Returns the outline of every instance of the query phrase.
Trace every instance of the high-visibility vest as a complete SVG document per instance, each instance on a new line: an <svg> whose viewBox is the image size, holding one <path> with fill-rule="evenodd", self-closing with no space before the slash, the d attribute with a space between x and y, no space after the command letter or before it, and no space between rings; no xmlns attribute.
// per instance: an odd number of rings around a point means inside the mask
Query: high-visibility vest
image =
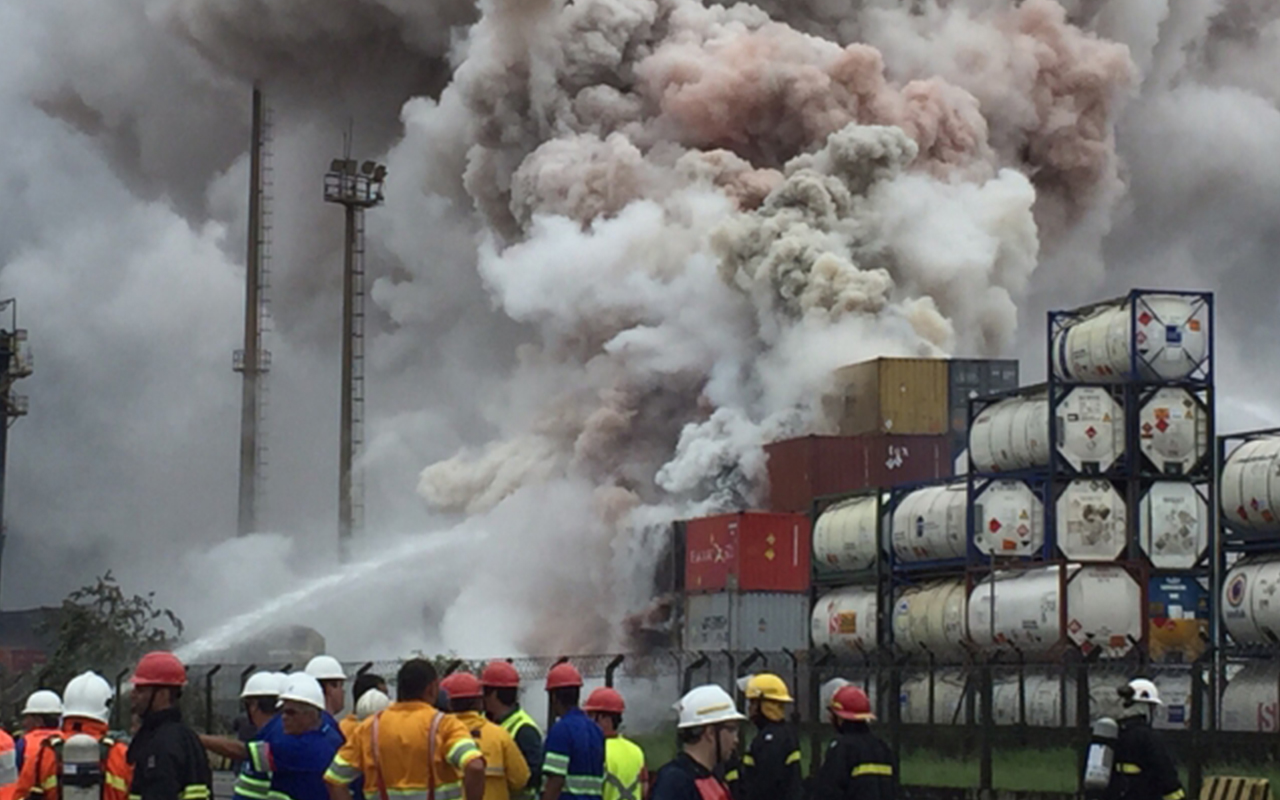
<svg viewBox="0 0 1280 800"><path fill-rule="evenodd" d="M528 726L532 726L541 736L542 732L540 728L532 717L526 712L522 708L518 708L502 721L501 725L514 739L519 731Z"/></svg>
<svg viewBox="0 0 1280 800"><path fill-rule="evenodd" d="M0 729L0 800L9 800L13 798L18 778L15 741L7 732Z"/></svg>
<svg viewBox="0 0 1280 800"><path fill-rule="evenodd" d="M645 758L643 750L636 744L620 736L607 738L605 743L606 765L603 794L603 800L643 800L642 776L645 770Z"/></svg>

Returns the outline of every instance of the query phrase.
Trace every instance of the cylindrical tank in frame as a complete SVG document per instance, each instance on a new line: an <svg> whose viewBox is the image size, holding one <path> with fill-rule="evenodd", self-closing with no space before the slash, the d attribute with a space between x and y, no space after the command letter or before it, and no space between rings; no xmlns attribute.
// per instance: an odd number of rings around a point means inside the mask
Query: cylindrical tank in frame
<svg viewBox="0 0 1280 800"><path fill-rule="evenodd" d="M1221 601L1223 623L1232 639L1241 644L1263 644L1280 642L1280 559L1271 556L1247 558L1234 565L1224 577Z"/></svg>
<svg viewBox="0 0 1280 800"><path fill-rule="evenodd" d="M1058 547L1067 558L1077 561L1112 561L1123 553L1126 543L1128 528L1127 510L1125 500L1110 482L1103 480L1075 480L1068 484L1057 501L1056 527Z"/></svg>
<svg viewBox="0 0 1280 800"><path fill-rule="evenodd" d="M875 565L878 544L880 507L879 496L872 495L853 498L838 503L825 510L818 518L813 535L813 563L821 569L836 571L859 571L869 569Z"/></svg>
<svg viewBox="0 0 1280 800"><path fill-rule="evenodd" d="M998 480L992 482L980 492L974 506L974 545L978 551L991 556L1030 556L1039 552L1044 542L1044 511L1042 501L1025 482L1010 480Z"/></svg>
<svg viewBox="0 0 1280 800"><path fill-rule="evenodd" d="M942 486L926 487L909 493L900 500L892 515L891 539L896 559L902 562L913 562L962 558L966 556L966 524L967 488L964 482Z"/></svg>
<svg viewBox="0 0 1280 800"><path fill-rule="evenodd" d="M1208 453L1209 414L1196 396L1181 388L1164 387L1155 391L1139 410L1139 441L1141 452L1157 471L1165 475L1184 475L1193 472Z"/></svg>
<svg viewBox="0 0 1280 800"><path fill-rule="evenodd" d="M1165 575L1151 578L1148 592L1149 626L1149 649L1152 660L1191 663L1205 651L1209 623L1209 591L1200 578L1178 575Z"/></svg>
<svg viewBox="0 0 1280 800"><path fill-rule="evenodd" d="M1280 730L1280 709L1277 702L1280 686L1280 672L1274 662L1251 662L1229 679L1221 700L1222 729L1226 731L1253 732L1275 732Z"/></svg>
<svg viewBox="0 0 1280 800"><path fill-rule="evenodd" d="M931 653L938 662L956 661L964 657L967 638L966 588L963 580L946 580L919 587L909 587L901 591L895 602L892 622L895 646L904 653Z"/></svg>
<svg viewBox="0 0 1280 800"><path fill-rule="evenodd" d="M815 649L827 644L834 651L847 655L866 654L877 648L877 619L878 603L876 590L872 587L855 586L835 590L819 598L814 607L811 619L811 636Z"/></svg>
<svg viewBox="0 0 1280 800"><path fill-rule="evenodd" d="M1176 381L1192 376L1208 356L1209 309L1200 298L1175 295L1148 294L1097 309L1089 315L1070 321L1053 333L1053 369L1060 378L1087 383L1119 382L1135 377L1159 381ZM1132 375L1135 360L1137 376ZM1131 344L1136 345L1136 352L1131 351Z"/></svg>
<svg viewBox="0 0 1280 800"><path fill-rule="evenodd" d="M1280 534L1280 436L1266 436L1249 440L1243 443L1230 454L1222 465L1220 479L1222 513L1229 526L1239 531L1254 533Z"/></svg>
<svg viewBox="0 0 1280 800"><path fill-rule="evenodd" d="M987 473L1009 472L1048 465L1050 457L1049 424L1050 407L1047 395L1038 394L1025 397L1015 397L993 403L978 414L970 430L969 447L970 462L976 471ZM1056 407L1057 449L1059 456L1076 471L1099 472L1109 470L1124 452L1123 408L1108 389L1097 387L1078 387L1066 394Z"/></svg>
<svg viewBox="0 0 1280 800"><path fill-rule="evenodd" d="M1196 485L1178 481L1157 481L1152 484L1141 500L1139 526L1139 543L1155 568L1160 570L1189 569L1195 566L1208 546L1208 532L1209 518L1207 501Z"/></svg>
<svg viewBox="0 0 1280 800"><path fill-rule="evenodd" d="M1039 670L1027 670L1021 678L1015 674L1002 675L993 685L992 703L993 715L997 725L1014 725L1023 722L1021 709L1025 708L1025 725L1039 727L1062 727L1062 705L1061 701L1063 682L1061 674ZM1066 681L1067 699L1066 719L1069 725L1074 725L1077 711L1075 681L1069 677Z"/></svg>
<svg viewBox="0 0 1280 800"><path fill-rule="evenodd" d="M933 698L933 723L939 725L957 725L965 723L967 713L966 676L963 670L952 668L939 668L934 671ZM910 676L903 680L899 697L901 721L905 724L926 724L930 722L929 679L927 674Z"/></svg>

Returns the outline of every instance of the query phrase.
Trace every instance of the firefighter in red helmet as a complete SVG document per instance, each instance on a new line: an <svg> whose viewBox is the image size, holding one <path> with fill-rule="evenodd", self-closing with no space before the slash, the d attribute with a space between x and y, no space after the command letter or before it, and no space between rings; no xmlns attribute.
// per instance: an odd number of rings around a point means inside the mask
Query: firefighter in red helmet
<svg viewBox="0 0 1280 800"><path fill-rule="evenodd" d="M212 778L208 759L197 735L182 722L179 706L182 690L186 683L186 669L172 653L158 651L146 654L139 662L132 678L131 705L141 724L128 748L127 758L134 771L128 795L135 800L212 800Z"/></svg>
<svg viewBox="0 0 1280 800"><path fill-rule="evenodd" d="M830 720L838 733L830 744L821 766L811 781L809 796L812 800L894 800L897 783L896 765L892 749L870 730L869 722L875 719L868 697L862 689L852 685L846 685L835 693L829 705Z"/></svg>

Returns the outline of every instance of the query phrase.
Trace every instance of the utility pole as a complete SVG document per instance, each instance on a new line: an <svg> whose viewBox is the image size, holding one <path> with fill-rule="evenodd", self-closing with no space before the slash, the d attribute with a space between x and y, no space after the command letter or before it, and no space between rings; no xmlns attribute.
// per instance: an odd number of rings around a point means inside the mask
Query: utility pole
<svg viewBox="0 0 1280 800"><path fill-rule="evenodd" d="M7 527L4 516L4 494L7 465L8 427L19 417L26 415L28 408L28 398L12 392L13 385L17 380L30 376L33 371L32 359L26 348L27 331L17 327L17 300L10 298L0 302L0 311L11 309L10 326L6 329L0 329L0 409L4 413L0 423L0 578L3 571L3 553L7 537Z"/></svg>
<svg viewBox="0 0 1280 800"><path fill-rule="evenodd" d="M258 530L258 513L264 480L265 453L264 430L266 403L266 375L270 366L270 353L262 346L269 314L269 255L270 231L267 190L269 172L268 115L260 88L255 84L252 96L252 137L250 155L250 177L246 272L244 347L234 353L233 369L242 374L242 405L237 535L245 536Z"/></svg>
<svg viewBox="0 0 1280 800"><path fill-rule="evenodd" d="M364 351L364 211L383 203L386 167L369 160L361 164L350 157L350 135L344 157L333 161L324 180L324 200L345 206L344 268L343 273L342 381L339 468L339 557L344 563L350 559L352 538L362 529L364 515L362 475L356 465L356 456L363 443Z"/></svg>

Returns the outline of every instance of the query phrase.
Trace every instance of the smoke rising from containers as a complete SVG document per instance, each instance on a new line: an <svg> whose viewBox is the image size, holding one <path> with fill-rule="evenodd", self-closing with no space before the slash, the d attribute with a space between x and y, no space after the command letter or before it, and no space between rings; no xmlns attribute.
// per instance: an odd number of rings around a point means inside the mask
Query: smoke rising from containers
<svg viewBox="0 0 1280 800"><path fill-rule="evenodd" d="M22 187L3 226L3 282L25 301L40 369L30 388L34 412L13 442L11 552L60 577L40 582L14 575L5 602L55 602L89 564L119 564L127 578L160 588L200 630L326 568L335 505L327 465L336 415L339 224L312 197L348 114L374 121L357 132L358 149L389 164L388 208L371 216L368 467L369 528L386 534L445 529L461 515L485 514L501 547L459 544L471 575L440 580L411 603L375 608L392 625L456 650L602 648L643 591L626 584L644 525L760 502L766 481L765 442L824 430L831 422L817 403L833 368L878 355L1015 354L1019 321L1038 331L1039 289L1058 297L1146 274L1229 286L1260 268L1280 178L1257 166L1280 128L1267 104L1276 88L1255 78L1276 54L1240 32L1276 26L1262 5L1135 3L1131 13L1093 11L1091 4L952 2L917 15L883 2L834 20L802 3L707 8L686 0L606 0L571 3L320 3L300 21L283 6L267 14L230 0L114 1L88 12L71 2L19 2L3 11L12 60L0 75L5 129L23 151L0 170ZM233 530L235 382L227 364L238 325L248 79L261 77L276 109L276 320L269 520L288 534L209 548ZM299 612L341 646L372 646L333 600ZM1237 147L1212 146L1192 107L1239 115ZM1218 212L1199 201L1205 183L1234 175ZM465 614L491 623L482 642L458 622ZM157 577L154 565L178 554L182 577ZM1184 150L1195 156L1176 176L1161 165ZM595 620L578 632L556 627L567 618ZM1217 230L1241 244L1224 257ZM181 588L194 575L201 597Z"/></svg>

